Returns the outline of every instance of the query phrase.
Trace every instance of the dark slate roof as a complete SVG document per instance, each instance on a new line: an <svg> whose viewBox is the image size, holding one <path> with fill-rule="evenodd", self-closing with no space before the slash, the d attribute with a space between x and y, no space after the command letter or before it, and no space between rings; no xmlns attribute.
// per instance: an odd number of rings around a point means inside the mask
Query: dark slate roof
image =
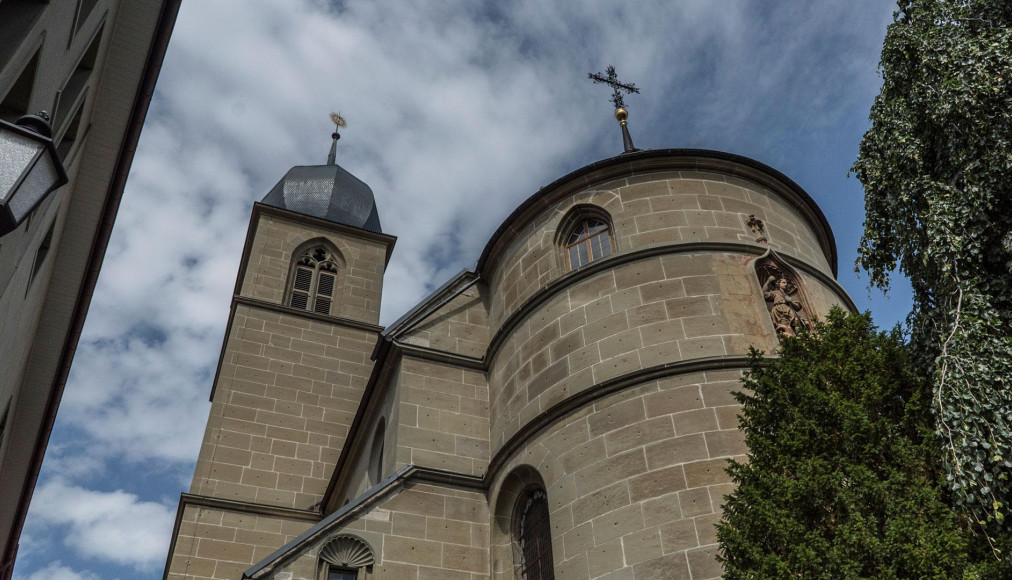
<svg viewBox="0 0 1012 580"><path fill-rule="evenodd" d="M337 164L310 166L294 166L261 201L267 205L382 234L377 208L372 191L366 184Z"/></svg>

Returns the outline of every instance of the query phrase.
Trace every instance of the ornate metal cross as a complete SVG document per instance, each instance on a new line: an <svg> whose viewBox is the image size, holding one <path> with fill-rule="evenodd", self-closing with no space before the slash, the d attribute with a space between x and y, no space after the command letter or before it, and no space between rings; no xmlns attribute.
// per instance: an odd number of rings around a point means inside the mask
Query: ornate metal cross
<svg viewBox="0 0 1012 580"><path fill-rule="evenodd" d="M629 94L640 93L639 89L632 83L622 83L618 81L614 66L609 65L606 70L606 76L599 73L588 73L588 77L596 83L602 83L611 86L613 89L612 101L616 109L625 109L623 98L620 90L624 91Z"/></svg>

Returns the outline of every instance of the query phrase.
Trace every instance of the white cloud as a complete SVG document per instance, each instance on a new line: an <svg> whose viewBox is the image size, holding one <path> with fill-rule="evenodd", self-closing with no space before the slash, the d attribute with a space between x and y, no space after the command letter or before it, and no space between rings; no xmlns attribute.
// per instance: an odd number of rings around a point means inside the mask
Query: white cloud
<svg viewBox="0 0 1012 580"><path fill-rule="evenodd" d="M27 576L15 575L13 580L99 580L100 576L87 572L78 572L64 565L59 561L54 561L43 568L39 569Z"/></svg>
<svg viewBox="0 0 1012 580"><path fill-rule="evenodd" d="M52 526L62 526L66 531L62 542L83 557L109 561L143 570L164 562L175 517L175 508L159 503L141 500L137 495L123 491L103 492L86 489L51 479L36 489L31 507L32 515L42 523ZM51 548L50 555L60 553ZM72 579L78 576L65 576Z"/></svg>

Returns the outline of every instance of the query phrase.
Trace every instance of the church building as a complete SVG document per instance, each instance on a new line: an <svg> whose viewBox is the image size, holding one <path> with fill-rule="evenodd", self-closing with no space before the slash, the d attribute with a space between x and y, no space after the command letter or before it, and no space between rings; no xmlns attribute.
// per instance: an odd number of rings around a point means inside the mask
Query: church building
<svg viewBox="0 0 1012 580"><path fill-rule="evenodd" d="M857 310L836 279L836 246L826 218L808 194L784 174L750 158L704 149L634 149L619 107L626 152L577 169L535 192L513 211L486 243L474 270L463 270L388 327L378 325L384 273L397 238L383 230L371 188L336 163L335 146L326 165L293 167L253 209L220 361L211 391L211 409L190 492L182 494L165 572L167 579L362 580L594 579L623 580L720 578L716 532L724 496L731 490L725 463L746 453L735 400L750 345L773 352L782 336L796 332L836 306Z"/></svg>

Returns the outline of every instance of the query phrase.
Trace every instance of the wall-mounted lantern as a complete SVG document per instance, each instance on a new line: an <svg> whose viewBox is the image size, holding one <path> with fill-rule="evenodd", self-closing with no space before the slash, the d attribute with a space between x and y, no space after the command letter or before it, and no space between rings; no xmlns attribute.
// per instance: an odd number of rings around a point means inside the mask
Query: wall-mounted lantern
<svg viewBox="0 0 1012 580"><path fill-rule="evenodd" d="M0 120L0 237L17 228L48 194L68 182L68 178L52 142L52 133L46 112L23 116L13 124Z"/></svg>

